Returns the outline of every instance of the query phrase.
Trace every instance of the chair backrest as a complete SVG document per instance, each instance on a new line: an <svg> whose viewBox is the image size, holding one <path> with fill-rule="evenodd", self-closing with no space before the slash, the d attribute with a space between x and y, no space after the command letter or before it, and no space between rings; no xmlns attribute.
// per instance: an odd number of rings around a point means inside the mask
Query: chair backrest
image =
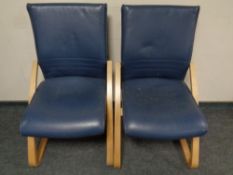
<svg viewBox="0 0 233 175"><path fill-rule="evenodd" d="M107 9L106 4L79 4L75 3L63 4L58 4L28 4L27 7L31 20L34 33L38 62L46 79L47 78L66 76L82 76L99 77L101 78L105 76L105 72L107 53L107 30L106 32L107 24Z"/></svg>
<svg viewBox="0 0 233 175"><path fill-rule="evenodd" d="M199 10L199 6L158 6L154 5L142 6L126 5L122 7L122 49L121 53L122 59L122 71L123 79L141 78L150 77L176 79L184 79L187 70L190 63L196 26Z"/></svg>

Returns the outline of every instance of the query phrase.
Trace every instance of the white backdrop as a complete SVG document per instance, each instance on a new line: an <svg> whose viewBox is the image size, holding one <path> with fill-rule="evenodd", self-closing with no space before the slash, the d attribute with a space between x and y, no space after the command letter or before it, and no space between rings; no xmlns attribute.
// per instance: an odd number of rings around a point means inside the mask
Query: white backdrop
<svg viewBox="0 0 233 175"><path fill-rule="evenodd" d="M72 1L50 0L46 1L42 0L27 0L1 0L0 9L0 101L7 101L26 100L28 95L28 86L32 60L36 58L32 31L28 15L25 7L27 2L33 3L38 2L92 2L96 3L103 2L108 4L109 25L110 57L115 60L120 60L121 21L120 14L120 8L122 4L161 4L184 5L200 5L201 7L193 55L193 61L196 65L197 69L197 75L199 86L200 101L233 101L233 0L104 0L81 0Z"/></svg>

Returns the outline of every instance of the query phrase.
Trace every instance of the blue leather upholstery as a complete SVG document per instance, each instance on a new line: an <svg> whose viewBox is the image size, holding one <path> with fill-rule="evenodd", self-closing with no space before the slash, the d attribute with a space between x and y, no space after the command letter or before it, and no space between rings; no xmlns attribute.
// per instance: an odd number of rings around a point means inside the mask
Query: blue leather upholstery
<svg viewBox="0 0 233 175"><path fill-rule="evenodd" d="M103 134L105 129L106 91L106 81L103 79L83 77L60 77L45 80L39 85L31 102L26 111L25 116L20 126L21 134L25 136L32 136L54 138L76 138Z"/></svg>
<svg viewBox="0 0 233 175"><path fill-rule="evenodd" d="M31 20L34 33L39 65L40 65L45 78L59 77L64 76L78 76L105 77L107 50L107 34L106 29L107 9L105 4L74 4L28 4L27 7Z"/></svg>
<svg viewBox="0 0 233 175"><path fill-rule="evenodd" d="M54 138L76 138L103 134L105 129L106 99L106 62L107 55L106 20L107 16L105 4L29 4L27 6L31 19L35 37L35 41L39 64L45 77L45 81L42 82L37 89L21 123L20 128L21 134L25 136L32 136Z"/></svg>
<svg viewBox="0 0 233 175"><path fill-rule="evenodd" d="M191 59L195 30L199 11L199 7L171 6L140 6L128 5L122 7L122 63L123 79L127 79L149 77L179 79L183 79L185 75Z"/></svg>
<svg viewBox="0 0 233 175"><path fill-rule="evenodd" d="M207 131L207 124L205 119L203 115L199 109L190 92L188 88L183 81L177 80L173 80L153 78L145 78L143 79L136 79L128 80L123 83L123 120L125 133L130 136L142 138L157 139L174 139L187 138L196 136L200 136L204 135Z"/></svg>
<svg viewBox="0 0 233 175"><path fill-rule="evenodd" d="M157 139L175 139L186 138L204 135L207 131L207 124L204 117L193 98L189 90L183 81L191 59L195 30L199 11L199 7L171 6L134 6L128 5L122 7L122 75L123 79L122 86L123 92L122 96L123 106L123 120L125 133L130 136L142 138Z"/></svg>

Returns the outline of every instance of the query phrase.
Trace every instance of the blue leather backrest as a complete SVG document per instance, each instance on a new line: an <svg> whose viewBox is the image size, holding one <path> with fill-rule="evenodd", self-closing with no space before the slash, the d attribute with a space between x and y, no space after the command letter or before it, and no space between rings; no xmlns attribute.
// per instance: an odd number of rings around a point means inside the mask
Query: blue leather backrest
<svg viewBox="0 0 233 175"><path fill-rule="evenodd" d="M27 7L31 20L34 33L36 47L39 65L40 65L45 78L59 77L64 76L82 76L99 77L101 78L105 76L106 69L107 47L107 35L106 31L107 25L107 9L106 4L79 4L75 3L65 4L58 4L28 4Z"/></svg>
<svg viewBox="0 0 233 175"><path fill-rule="evenodd" d="M126 79L149 77L177 79L182 79L184 78L191 59L194 37L197 20L199 12L199 6L155 6L157 5L149 6L142 6L126 5L122 7L122 64L123 78Z"/></svg>

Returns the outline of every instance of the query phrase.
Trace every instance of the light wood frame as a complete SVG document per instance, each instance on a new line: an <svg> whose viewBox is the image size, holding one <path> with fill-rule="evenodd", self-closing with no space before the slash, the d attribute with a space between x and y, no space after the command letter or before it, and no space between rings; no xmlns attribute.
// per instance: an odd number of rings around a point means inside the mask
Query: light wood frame
<svg viewBox="0 0 233 175"><path fill-rule="evenodd" d="M106 164L109 165L113 165L113 113L113 86L112 65L112 61L107 61L107 84L106 105L106 110L107 116L106 118L107 122L107 126L106 130L107 134L106 135ZM28 148L28 162L29 166L34 167L35 167L39 166L42 160L46 147L48 140L48 138L40 138L40 142L38 148L37 146L36 137L32 136L28 136L27 138ZM29 103L30 103L37 86L38 72L38 67L39 67L36 61L33 61L31 78L29 90Z"/></svg>
<svg viewBox="0 0 233 175"><path fill-rule="evenodd" d="M121 64L116 62L115 67L115 93L114 91L115 99L115 106L114 111L115 109L114 118L114 167L116 168L120 168L121 166L121 124L122 120L123 110L121 106ZM187 163L190 168L198 168L199 164L199 156L200 138L198 137L195 137L191 138L191 149L188 143L188 140L184 138L180 139L180 142L184 157ZM190 88L193 96L197 103L198 103L198 94L196 77L195 66L194 64L190 64L189 70L190 80Z"/></svg>
<svg viewBox="0 0 233 175"><path fill-rule="evenodd" d="M119 63L115 63L115 93L114 95L115 99L114 114L114 167L116 168L120 168L121 166L121 118L122 114L121 101L121 64Z"/></svg>
<svg viewBox="0 0 233 175"><path fill-rule="evenodd" d="M107 100L106 98L107 104L107 123L106 130L107 128L106 135L107 133L106 140L106 152L107 150L106 157L106 163L108 166L112 166L113 164L113 145L114 147L113 140L114 142L113 137L113 74L112 76L113 68L112 61L108 60L110 61L107 61Z"/></svg>
<svg viewBox="0 0 233 175"><path fill-rule="evenodd" d="M28 162L29 166L34 167L35 167L39 166L43 157L46 147L48 140L47 138L41 138L40 141L39 146L37 149L36 137L30 136L27 137L28 151ZM29 103L30 103L37 86L38 72L38 65L36 61L34 60L32 64L32 70L30 83L29 92Z"/></svg>
<svg viewBox="0 0 233 175"><path fill-rule="evenodd" d="M190 168L197 168L199 167L200 141L200 137L195 137L191 138L191 146L189 146L188 141L187 139L180 139L180 142L184 156L185 160L187 164ZM197 104L199 104L198 91L197 85L196 72L195 65L192 63L189 68L190 86L191 91L194 98Z"/></svg>

